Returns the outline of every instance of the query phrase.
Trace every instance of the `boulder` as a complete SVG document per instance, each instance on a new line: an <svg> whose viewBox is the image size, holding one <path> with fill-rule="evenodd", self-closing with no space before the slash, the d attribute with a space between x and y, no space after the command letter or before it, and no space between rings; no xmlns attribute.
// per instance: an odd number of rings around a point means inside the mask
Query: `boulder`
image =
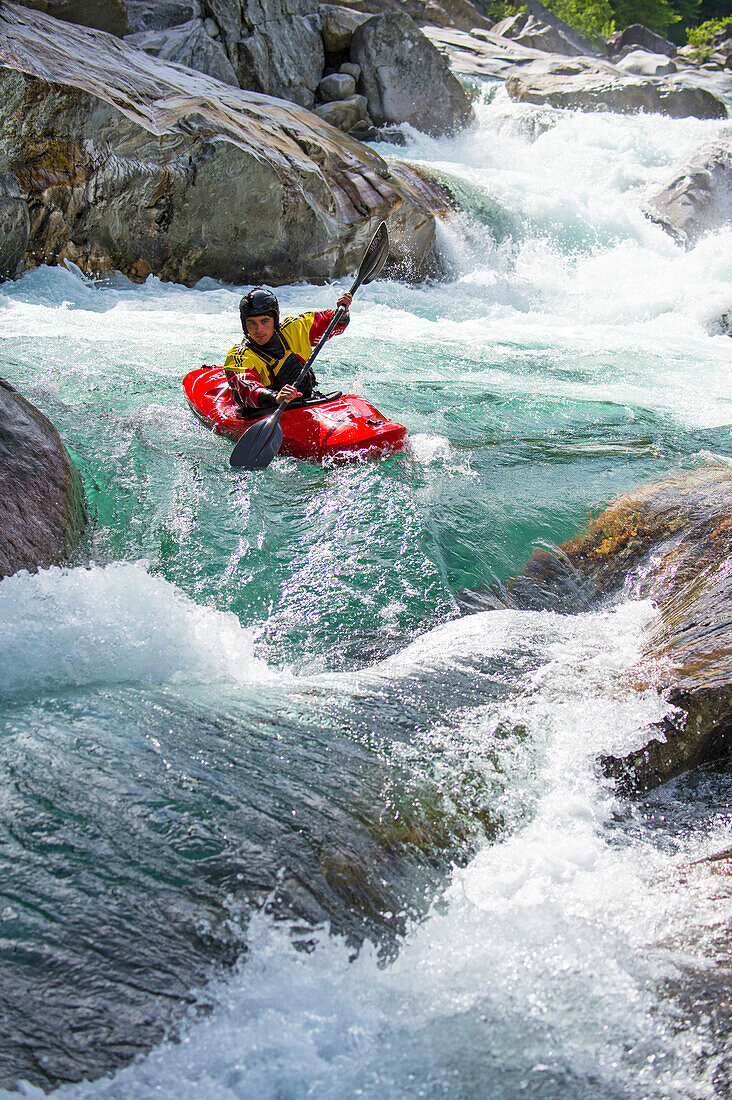
<svg viewBox="0 0 732 1100"><path fill-rule="evenodd" d="M509 38L526 47L540 51L573 56L586 53L576 45L558 28L549 26L527 11L522 11L517 14L504 20L493 28L493 32Z"/></svg>
<svg viewBox="0 0 732 1100"><path fill-rule="evenodd" d="M342 64L340 68L340 72L347 74L353 77L354 80L357 84L361 77L361 69L356 63L348 61Z"/></svg>
<svg viewBox="0 0 732 1100"><path fill-rule="evenodd" d="M622 73L617 67L584 58L577 58L567 62L543 61L532 62L506 78L506 88L511 98L519 102L589 111L605 110L620 113L642 112L663 114L675 118L693 117L705 119L727 118L727 109L723 101L707 89L688 85L679 81L643 78Z"/></svg>
<svg viewBox="0 0 732 1100"><path fill-rule="evenodd" d="M617 62L617 67L627 73L644 76L661 76L677 72L678 65L665 54L651 53L642 49L636 49L626 54L622 59Z"/></svg>
<svg viewBox="0 0 732 1100"><path fill-rule="evenodd" d="M127 35L131 35L148 31L161 30L189 22L201 14L199 0L126 0L128 19Z"/></svg>
<svg viewBox="0 0 732 1100"><path fill-rule="evenodd" d="M4 380L0 378L0 579L23 569L31 572L67 561L78 545L86 528L87 516L83 487L80 478L56 429L46 417Z"/></svg>
<svg viewBox="0 0 732 1100"><path fill-rule="evenodd" d="M339 54L349 50L353 34L357 27L371 17L369 13L356 12L349 8L345 8L332 5L321 5L323 43L326 53Z"/></svg>
<svg viewBox="0 0 732 1100"><path fill-rule="evenodd" d="M298 106L219 83L211 77L163 62L102 33L64 24L6 2L0 13L0 160L16 178L31 225L23 263L27 266L71 260L89 275L116 269L138 281L150 274L189 285L206 275L231 283L282 283L305 279L319 282L353 271L380 219L408 242L395 247L395 260L410 249L414 270L433 267L435 214L443 208L443 190L435 183L432 201L426 185L415 189L410 173L402 184L401 170Z"/></svg>
<svg viewBox="0 0 732 1100"><path fill-rule="evenodd" d="M636 672L639 687L655 684L678 710L663 721L643 748L623 758L606 757L601 765L626 790L647 790L695 766L732 757L732 571L732 469L728 466L706 466L694 471L682 471L638 488L616 499L577 536L552 552L537 549L520 575L510 580L499 591L464 593L459 598L465 611L502 607L544 609L574 613L596 607L614 597L653 600L659 617L644 642L646 658Z"/></svg>
<svg viewBox="0 0 732 1100"><path fill-rule="evenodd" d="M369 113L376 124L408 122L416 128L434 136L452 132L468 123L472 117L472 110L468 96L438 51L407 15L386 13L375 17L362 24L354 33L351 46L351 57L361 67L363 88L368 101Z"/></svg>
<svg viewBox="0 0 732 1100"><path fill-rule="evenodd" d="M406 12L421 25L425 23L441 27L453 27L467 31L477 28L490 29L492 22L486 15L483 4L474 4L469 0L425 0L424 4L413 3ZM405 10L405 4L397 5L396 10Z"/></svg>
<svg viewBox="0 0 732 1100"><path fill-rule="evenodd" d="M632 24L612 36L607 43L613 57L638 48L651 53L662 54L669 57L675 56L677 49L676 45L650 30L642 24Z"/></svg>
<svg viewBox="0 0 732 1100"><path fill-rule="evenodd" d="M126 36L126 41L152 55L207 74L226 84L238 86L237 77L225 51L207 32L201 19L196 19L180 25L159 31L148 31Z"/></svg>
<svg viewBox="0 0 732 1100"><path fill-rule="evenodd" d="M578 52L586 56L593 56L599 53L605 54L604 42L601 49L599 42L588 38L575 28L563 21L552 11L547 8L537 0L526 0L525 7L528 12L539 20L545 25L561 33L562 37L575 46Z"/></svg>
<svg viewBox="0 0 732 1100"><path fill-rule="evenodd" d="M202 0L204 15L213 19L221 31L221 41L242 88L289 100L308 107L313 104L317 87L323 75L325 60L322 32L322 18L315 0L218 0Z"/></svg>
<svg viewBox="0 0 732 1100"><path fill-rule="evenodd" d="M328 102L314 108L314 113L330 125L345 132L350 132L367 118L367 102L365 96L355 95L342 100Z"/></svg>
<svg viewBox="0 0 732 1100"><path fill-rule="evenodd" d="M689 246L695 244L701 236L732 222L732 142L718 142L703 147L689 160L678 165L666 186L648 201L646 213L650 219L660 225L680 243Z"/></svg>
<svg viewBox="0 0 732 1100"><path fill-rule="evenodd" d="M124 36L128 30L128 19L126 0L19 0L20 3L28 7L48 14L60 20L105 31L119 37Z"/></svg>
<svg viewBox="0 0 732 1100"><path fill-rule="evenodd" d="M529 48L566 55L576 55L593 56L599 53L598 43L590 40L557 16L537 0L527 0L521 11L495 25L492 29L493 34L508 37Z"/></svg>
<svg viewBox="0 0 732 1100"><path fill-rule="evenodd" d="M353 77L345 73L332 73L322 79L317 88L318 99L325 103L337 100L343 100L355 95L356 89L356 82Z"/></svg>
<svg viewBox="0 0 732 1100"><path fill-rule="evenodd" d="M15 276L26 250L30 233L30 222L28 208L22 193L17 177L10 172L0 176L0 280Z"/></svg>

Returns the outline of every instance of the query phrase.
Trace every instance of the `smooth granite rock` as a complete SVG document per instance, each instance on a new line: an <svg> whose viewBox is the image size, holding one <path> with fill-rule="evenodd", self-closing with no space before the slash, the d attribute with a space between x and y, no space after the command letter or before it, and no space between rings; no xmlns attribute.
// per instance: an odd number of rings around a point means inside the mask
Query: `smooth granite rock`
<svg viewBox="0 0 732 1100"><path fill-rule="evenodd" d="M362 24L354 33L351 45L351 58L361 67L363 88L368 101L369 113L376 124L408 122L416 128L429 134L436 135L452 132L467 124L473 116L468 96L438 51L407 15L386 13L375 17Z"/></svg>
<svg viewBox="0 0 732 1100"><path fill-rule="evenodd" d="M727 117L727 108L723 101L705 88L691 86L679 80L645 78L624 74L614 66L585 58L575 58L561 63L551 59L531 62L507 78L506 87L510 97L516 101L556 107L592 111L606 110L621 113L643 112L663 114L675 118L719 119Z"/></svg>
<svg viewBox="0 0 732 1100"><path fill-rule="evenodd" d="M647 217L660 225L680 243L689 246L694 244L704 235L732 222L732 142L719 141L703 147L689 160L677 165L671 178L664 188L649 200L646 209Z"/></svg>
<svg viewBox="0 0 732 1100"><path fill-rule="evenodd" d="M55 427L42 413L0 378L0 579L21 570L33 571L62 563L72 555L83 536L87 520L86 504L81 480Z"/></svg>
<svg viewBox="0 0 732 1100"><path fill-rule="evenodd" d="M231 283L287 283L304 279L321 282L355 270L378 222L385 219L393 232L392 262L400 263L410 256L409 272L434 270L435 217L445 205L440 185L414 187L411 174L294 104L227 86L204 74L166 63L100 32L64 24L26 8L6 3L0 12L0 45L6 66L0 70L0 160L17 179L31 226L21 268L71 260L87 275L118 270L138 281L150 274L189 285L206 275Z"/></svg>

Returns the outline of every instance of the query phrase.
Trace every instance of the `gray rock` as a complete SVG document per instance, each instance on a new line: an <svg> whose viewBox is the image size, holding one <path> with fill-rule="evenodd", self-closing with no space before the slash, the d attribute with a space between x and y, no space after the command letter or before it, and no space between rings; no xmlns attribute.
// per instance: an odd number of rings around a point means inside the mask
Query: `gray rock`
<svg viewBox="0 0 732 1100"><path fill-rule="evenodd" d="M81 480L56 429L44 415L0 378L0 578L24 569L31 572L66 561L77 547L86 527L87 513Z"/></svg>
<svg viewBox="0 0 732 1100"><path fill-rule="evenodd" d="M719 142L699 149L691 160L677 166L669 183L650 200L646 212L653 221L659 224L679 242L688 246L694 244L704 235L732 221L732 144Z"/></svg>
<svg viewBox="0 0 732 1100"><path fill-rule="evenodd" d="M427 185L415 190L411 174L391 164L298 106L221 84L204 74L167 63L91 30L63 25L37 12L8 5L0 9L0 55L7 59L0 71L0 161L17 177L22 196L34 213L23 263L28 266L72 261L87 275L118 270L138 281L150 274L190 285L206 275L230 283L280 283L306 279L320 282L355 270L379 220L386 220L415 259L411 269L426 271L433 266L435 216L442 208L442 189L435 183L432 200Z"/></svg>
<svg viewBox="0 0 732 1100"><path fill-rule="evenodd" d="M357 27L371 17L371 13L363 13L332 5L321 5L323 43L326 53L342 53L350 48L352 36Z"/></svg>
<svg viewBox="0 0 732 1100"><path fill-rule="evenodd" d="M21 5L43 12L63 21L104 31L122 38L128 32L128 14L125 0L17 0Z"/></svg>
<svg viewBox="0 0 732 1100"><path fill-rule="evenodd" d="M595 56L600 53L604 54L604 46L601 50L598 42L589 39L576 29L563 21L556 15L537 0L526 0L526 11L544 25L552 29L575 48L576 53L586 56Z"/></svg>
<svg viewBox="0 0 732 1100"><path fill-rule="evenodd" d="M442 56L408 16L388 13L371 18L354 32L351 48L351 58L362 68L362 82L368 101L370 115L377 124L408 122L420 130L435 136L454 131L472 119L472 109L467 94L451 72Z"/></svg>
<svg viewBox="0 0 732 1100"><path fill-rule="evenodd" d="M367 111L367 101L363 95L355 95L343 100L328 102L314 108L314 113L330 125L345 132L349 132L361 122L366 119Z"/></svg>
<svg viewBox="0 0 732 1100"><path fill-rule="evenodd" d="M213 18L221 31L223 45L242 88L290 100L308 107L314 102L316 88L322 77L325 64L321 17L316 0L202 0L204 15Z"/></svg>
<svg viewBox="0 0 732 1100"><path fill-rule="evenodd" d="M481 3L475 4L467 0L415 0L411 3L396 3L392 9L407 13L421 25L428 24L440 27L453 27L469 31L475 28L490 29L493 21L486 17L485 6ZM373 4L370 10L375 11L382 7Z"/></svg>
<svg viewBox="0 0 732 1100"><path fill-rule="evenodd" d="M677 49L676 45L668 41L641 24L632 24L617 33L609 40L608 45L613 55L622 53L629 48L634 49L639 47L651 53L659 53L671 57L675 56Z"/></svg>
<svg viewBox="0 0 732 1100"><path fill-rule="evenodd" d="M509 38L529 48L562 55L576 56L585 52L573 43L559 28L549 26L527 11L523 11L502 21L493 28L493 33Z"/></svg>
<svg viewBox="0 0 732 1100"><path fill-rule="evenodd" d="M628 53L616 63L618 68L627 73L644 76L658 76L667 75L678 71L678 66L667 54L651 53L642 49L635 49Z"/></svg>
<svg viewBox="0 0 732 1100"><path fill-rule="evenodd" d="M506 79L506 88L511 98L517 101L586 111L605 110L621 113L645 112L662 114L675 118L694 117L706 119L727 117L727 109L723 101L706 89L687 85L679 81L644 78L623 74L617 67L583 58L578 58L563 63L551 61L532 62Z"/></svg>
<svg viewBox="0 0 732 1100"><path fill-rule="evenodd" d="M187 67L209 75L225 84L238 86L238 80L224 49L207 33L202 20L196 19L182 25L159 31L149 31L127 36L126 41L149 54Z"/></svg>
<svg viewBox="0 0 732 1100"><path fill-rule="evenodd" d="M126 0L128 15L128 34L136 34L146 31L161 30L189 22L200 15L200 8L198 0Z"/></svg>
<svg viewBox="0 0 732 1100"><path fill-rule="evenodd" d="M361 77L361 71L360 66L353 62L348 61L341 64L340 71L353 77L354 80L357 84Z"/></svg>
<svg viewBox="0 0 732 1100"><path fill-rule="evenodd" d="M325 103L338 100L343 100L355 95L356 87L356 80L351 76L344 73L332 73L322 79L318 86L317 93L320 100Z"/></svg>
<svg viewBox="0 0 732 1100"><path fill-rule="evenodd" d="M207 17L204 21L204 28L207 34L212 38L217 38L220 34L220 30L217 24L211 17Z"/></svg>
<svg viewBox="0 0 732 1100"><path fill-rule="evenodd" d="M27 202L23 196L16 176L10 172L0 176L0 279L4 279L15 275L26 250L30 233L30 222Z"/></svg>

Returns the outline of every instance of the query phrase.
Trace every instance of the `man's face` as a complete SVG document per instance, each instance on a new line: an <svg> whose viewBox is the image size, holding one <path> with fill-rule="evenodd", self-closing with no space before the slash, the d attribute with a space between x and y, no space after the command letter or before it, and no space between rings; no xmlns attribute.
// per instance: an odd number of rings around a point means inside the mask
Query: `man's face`
<svg viewBox="0 0 732 1100"><path fill-rule="evenodd" d="M251 339L257 344L264 345L271 339L274 334L274 318L270 315L257 315L246 318L246 326L247 332Z"/></svg>

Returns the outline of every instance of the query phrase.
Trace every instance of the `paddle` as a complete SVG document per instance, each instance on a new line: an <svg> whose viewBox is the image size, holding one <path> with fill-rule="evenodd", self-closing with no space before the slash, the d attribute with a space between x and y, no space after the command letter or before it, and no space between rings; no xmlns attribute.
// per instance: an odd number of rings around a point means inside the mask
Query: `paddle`
<svg viewBox="0 0 732 1100"><path fill-rule="evenodd" d="M279 450L284 436L279 421L288 402L283 401L273 413L247 429L230 456L230 466L251 470L266 468ZM350 289L351 296L363 284L369 283L378 275L387 257L389 246L386 224L381 222L365 252L356 277ZM325 331L293 384L295 389L299 386L326 341L346 311L343 306L339 306Z"/></svg>

